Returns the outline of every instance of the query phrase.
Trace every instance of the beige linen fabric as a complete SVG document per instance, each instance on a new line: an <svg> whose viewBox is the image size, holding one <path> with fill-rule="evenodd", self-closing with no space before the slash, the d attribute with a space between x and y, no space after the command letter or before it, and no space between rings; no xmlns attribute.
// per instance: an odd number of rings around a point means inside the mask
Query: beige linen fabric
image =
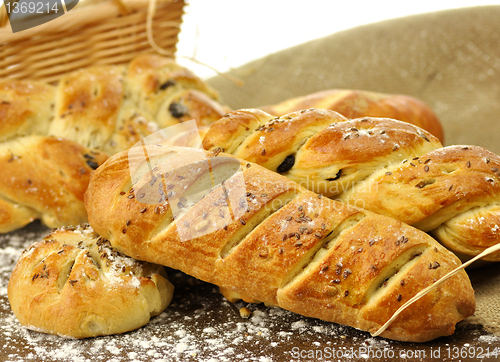
<svg viewBox="0 0 500 362"><path fill-rule="evenodd" d="M487 267L472 271L469 273L471 278L472 284L476 294L476 311L473 317L468 320L469 322L483 325L487 331L500 337L500 275L498 262L497 264Z"/></svg>
<svg viewBox="0 0 500 362"><path fill-rule="evenodd" d="M472 144L482 146L500 155L500 22L500 5L494 5L450 10L395 19L367 25L336 33L268 56L233 70L229 74L242 80L245 84L241 86L221 75L208 80L209 84L218 90L225 102L234 109L260 106L329 88L360 89L395 94L406 94L420 99L432 107L442 122L445 133L445 144ZM477 296L477 313L470 321L483 324L488 331L500 335L500 272L499 263L469 271ZM341 14L332 14L332 21Z"/></svg>
<svg viewBox="0 0 500 362"><path fill-rule="evenodd" d="M211 78L208 82L218 90L227 104L234 108L255 107L330 88L360 89L387 93L404 94L419 98L433 108L440 118L445 130L446 144L464 144L471 143L485 147L496 153L500 153L500 144L497 133L500 127L500 25L500 5L495 5L444 11L401 18L363 26L341 32L276 53L243 66L229 73L245 82L242 87L221 76Z"/></svg>

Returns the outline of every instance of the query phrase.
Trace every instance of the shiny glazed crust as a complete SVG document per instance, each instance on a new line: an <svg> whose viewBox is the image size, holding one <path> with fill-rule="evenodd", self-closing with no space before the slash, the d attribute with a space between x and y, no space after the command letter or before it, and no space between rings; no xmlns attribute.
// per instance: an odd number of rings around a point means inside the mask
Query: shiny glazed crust
<svg viewBox="0 0 500 362"><path fill-rule="evenodd" d="M150 146L115 155L93 173L85 198L90 224L119 251L138 259L175 268L202 280L218 285L229 298L241 297L248 301L260 301L305 315L374 332L408 299L460 264L458 259L426 234L399 221L322 197L277 174L262 167L218 152L209 153L199 150ZM474 294L466 272L460 272L403 312L382 336L407 341L425 341L453 333L456 323L472 314L475 307Z"/></svg>
<svg viewBox="0 0 500 362"><path fill-rule="evenodd" d="M329 89L321 91L315 93L286 100L277 104L258 108L277 116L281 116L304 109L315 108L332 110L340 113L350 119L365 117L375 117L395 119L415 125L429 132L438 138L442 143L444 138L442 126L438 118L431 108L423 102L411 96L387 94L362 90Z"/></svg>
<svg viewBox="0 0 500 362"><path fill-rule="evenodd" d="M122 333L136 329L146 324L152 316L160 314L170 303L174 287L168 281L163 267L134 260L118 253L112 249L108 241L99 236L87 225L82 225L75 228L64 228L55 230L40 241L25 250L17 263L9 281L8 294L10 305L21 324L32 330L73 338L82 338Z"/></svg>
<svg viewBox="0 0 500 362"><path fill-rule="evenodd" d="M435 137L420 128L396 120L366 117L350 120L332 111L311 109L296 112L277 118L259 110L248 109L229 113L210 128L202 142L206 150L219 150L258 164L283 175L318 193L360 207L394 218L431 233L447 247L458 254L473 256L500 242L498 228L500 197L500 157L480 147L459 145L443 147ZM489 261L500 261L500 253L494 253L483 259Z"/></svg>

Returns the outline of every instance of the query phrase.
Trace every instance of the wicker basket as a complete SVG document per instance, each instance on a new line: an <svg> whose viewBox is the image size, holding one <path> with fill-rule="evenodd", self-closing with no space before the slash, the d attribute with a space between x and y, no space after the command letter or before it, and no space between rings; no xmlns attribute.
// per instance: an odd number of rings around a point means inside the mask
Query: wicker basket
<svg viewBox="0 0 500 362"><path fill-rule="evenodd" d="M77 69L93 65L119 64L128 63L135 55L153 50L147 36L148 0L82 0L75 8L64 15L40 26L16 33L12 32L6 14L5 6L0 7L0 42L0 77L9 77L21 79L34 79L55 82L63 75ZM185 0L157 0L152 21L152 34L157 45L174 55L184 11Z"/></svg>

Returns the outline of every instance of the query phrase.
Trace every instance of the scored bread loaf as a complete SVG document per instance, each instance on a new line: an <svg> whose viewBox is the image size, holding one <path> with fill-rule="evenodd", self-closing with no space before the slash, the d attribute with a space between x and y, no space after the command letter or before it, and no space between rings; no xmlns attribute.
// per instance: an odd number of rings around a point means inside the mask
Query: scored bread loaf
<svg viewBox="0 0 500 362"><path fill-rule="evenodd" d="M475 146L454 146L442 147L438 139L422 129L396 120L366 117L350 120L333 111L311 109L293 113L277 118L262 111L249 109L232 112L213 125L204 138L203 145L205 149L222 151L258 164L284 175L309 189L335 199L395 218L432 234L447 247L464 258L477 255L489 247L500 242L500 157L482 148ZM483 258L488 261L500 261L500 253L495 253Z"/></svg>
<svg viewBox="0 0 500 362"><path fill-rule="evenodd" d="M80 224L87 221L86 211L83 202L83 197L89 181L91 171L101 165L108 156L99 151L91 150L72 141L52 137L34 136L27 136L0 143L0 209L0 232L5 233L22 227L35 220L39 219L50 228Z"/></svg>
<svg viewBox="0 0 500 362"><path fill-rule="evenodd" d="M11 275L8 286L8 295L11 308L21 324L36 331L74 338L83 338L128 332L147 324L151 317L158 315L168 306L172 298L173 287L167 279L164 267L138 261L120 254L111 248L109 242L95 233L89 225L81 225L73 228L63 228L54 230L41 241L35 243L23 252Z"/></svg>
<svg viewBox="0 0 500 362"><path fill-rule="evenodd" d="M310 94L289 99L277 104L260 107L258 108L277 116L283 116L287 114L309 108L326 109L338 112L350 119L364 117L376 117L396 119L405 122L413 124L421 128L426 130L438 138L442 143L444 138L442 126L438 118L431 108L423 102L413 97L405 95L400 95L388 94L363 90L327 89Z"/></svg>
<svg viewBox="0 0 500 362"><path fill-rule="evenodd" d="M98 66L77 71L65 76L55 85L32 81L6 79L0 80L0 142L24 135L48 135L70 139L86 147L98 149L111 154L127 149L144 137L160 129L195 118L200 129L205 128L225 114L228 108L219 103L216 92L187 69L178 65L174 60L151 54L136 56L127 66Z"/></svg>
<svg viewBox="0 0 500 362"><path fill-rule="evenodd" d="M119 251L134 258L178 269L201 280L216 284L231 299L237 296L249 301L259 301L307 316L347 325L373 332L385 323L403 303L459 265L460 260L425 233L394 219L357 208L317 195L285 177L259 166L218 152L209 153L202 150L147 145L114 155L93 173L85 198L90 225ZM475 307L474 293L466 273L462 270L406 309L381 336L406 341L425 341L453 333L456 323L472 314Z"/></svg>

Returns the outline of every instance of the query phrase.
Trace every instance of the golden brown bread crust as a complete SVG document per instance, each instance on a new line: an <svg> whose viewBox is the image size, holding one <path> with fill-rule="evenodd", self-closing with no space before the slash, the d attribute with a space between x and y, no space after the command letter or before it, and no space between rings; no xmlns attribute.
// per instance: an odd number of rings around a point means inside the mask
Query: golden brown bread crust
<svg viewBox="0 0 500 362"><path fill-rule="evenodd" d="M39 136L65 138L86 148L112 154L129 148L145 137L163 128L195 119L201 132L227 112L227 108L220 104L216 93L201 80L188 70L176 64L174 60L151 54L144 54L133 59L128 66L103 66L79 70L63 77L56 86L39 82L6 79L0 81L0 142L8 142L0 146L3 151L4 163L11 158L9 154L18 137ZM29 190L43 190L44 194L24 191L18 195L14 195L16 189L28 189L27 185L10 183L10 174L3 173L5 184L0 186L4 193L0 197L0 233L7 232L21 227L39 217L50 227L79 224L86 221L86 214L82 202L82 196L88 181L88 171L85 177L77 172L85 162L81 155L72 162L70 155L76 156L74 146L65 154L52 158L49 166L35 160L39 155L30 154L43 151L42 147L34 146L26 138L18 142L25 143L29 154L21 166L19 161L8 165L17 179L30 180L39 186L29 186ZM46 178L47 170L58 172L58 168L66 173L62 179L58 173ZM180 138L174 142L184 142L185 138ZM82 149L80 153L91 153ZM31 169L25 167L28 162Z"/></svg>
<svg viewBox="0 0 500 362"><path fill-rule="evenodd" d="M259 110L248 109L230 113L213 125L206 134L202 144L206 150L218 149L280 173L314 191L335 199L395 218L425 231L430 231L446 246L458 254L473 256L500 242L498 230L500 195L500 157L484 149L474 146L455 146L443 147L434 136L412 125L395 120L367 117L335 122L333 111L310 109L275 118ZM309 126L312 121L320 124L319 118L325 119L324 127L318 130ZM490 261L500 261L500 252L483 258Z"/></svg>
<svg viewBox="0 0 500 362"><path fill-rule="evenodd" d="M331 89L321 91L311 94L290 99L274 105L264 106L259 108L271 114L278 116L282 116L297 111L310 108L329 109L340 113L350 119L365 117L371 117L390 118L413 124L429 132L438 138L442 143L444 139L443 130L440 122L436 115L429 106L417 99L406 95L396 95L373 92L361 90L352 90Z"/></svg>
<svg viewBox="0 0 500 362"><path fill-rule="evenodd" d="M187 69L179 66L172 59L149 55L136 57L128 66L127 89L127 94L139 108L148 112L154 117L161 129L191 119L195 119L199 127L202 128L210 125L220 118L227 112L228 108L217 102L219 98L217 93L203 81Z"/></svg>
<svg viewBox="0 0 500 362"><path fill-rule="evenodd" d="M83 196L88 184L91 171L103 163L107 156L101 152L90 150L72 141L52 137L30 136L20 138L0 144L0 213L0 232L7 232L22 227L36 219L41 219L44 224L51 228L78 224L86 221L87 217L83 202Z"/></svg>
<svg viewBox="0 0 500 362"><path fill-rule="evenodd" d="M75 228L66 228L54 230L41 241L35 243L23 252L15 267L9 280L8 295L11 308L22 325L37 331L73 338L83 338L127 332L145 325L151 317L160 314L171 302L173 287L166 278L165 269L160 266L137 261L116 252L105 239L94 233L90 226L82 225Z"/></svg>
<svg viewBox="0 0 500 362"><path fill-rule="evenodd" d="M55 89L51 86L42 82L32 82L28 81L4 79L0 81L0 142L19 136L30 134L42 134L47 131L53 112L54 105Z"/></svg>
<svg viewBox="0 0 500 362"><path fill-rule="evenodd" d="M207 150L217 149L248 161L257 163L273 171L281 173L315 192L331 197L336 196L364 179L375 170L390 164L422 154L442 146L440 142L428 132L406 123L388 119L368 118L349 120L336 112L322 109L310 109L292 113L277 118L258 110L247 109L229 113L210 128L203 140L203 147Z"/></svg>
<svg viewBox="0 0 500 362"><path fill-rule="evenodd" d="M140 148L113 156L93 173L85 199L91 225L120 251L135 258L175 268L202 280L218 285L230 297L241 296L250 301L257 300L305 315L352 326L373 332L388 320L402 303L461 263L457 258L426 234L396 220L359 209L317 195L286 178L257 165L238 160L221 153L216 157L198 150L147 146L146 153ZM475 304L473 291L465 271L461 272L408 308L384 333L384 337L408 341L424 341L453 333L455 324L473 313ZM203 188L203 179L210 185L213 177L216 186Z"/></svg>
<svg viewBox="0 0 500 362"><path fill-rule="evenodd" d="M122 105L124 93L123 82L125 67L113 67L99 67L77 71L66 76L61 79L56 89L55 111L54 118L50 125L48 134L70 139L90 148L101 148L115 131L118 120L119 111Z"/></svg>
<svg viewBox="0 0 500 362"><path fill-rule="evenodd" d="M470 209L497 202L500 196L500 179L497 173L491 170L500 168L500 158L494 154L482 148L475 146L449 146L444 148L433 150L409 161L392 165L383 173L378 173L368 180L371 189L376 190L377 196L366 187L361 186L350 191L340 198L357 198L365 200L367 204L373 205L374 211L386 214L391 213L395 215L402 210L406 211L399 216L402 221L412 224L425 231L433 230L445 221ZM412 205L411 209L407 207L401 207L409 201Z"/></svg>
<svg viewBox="0 0 500 362"><path fill-rule="evenodd" d="M441 243L459 255L474 256L479 254L489 247L500 243L499 223L500 179L498 172L500 168L500 157L485 149L475 146L457 146L446 147L429 152L410 162L396 164L388 168L385 173L375 174L366 180L365 184L340 196L341 200L353 199L364 200L371 210L395 217L420 229L431 232ZM500 253L494 253L482 259L489 261L500 261Z"/></svg>
<svg viewBox="0 0 500 362"><path fill-rule="evenodd" d="M195 118L200 128L205 128L225 114L229 109L219 103L216 92L188 70L176 64L174 60L151 54L145 54L134 58L128 66L101 66L76 71L62 78L56 86L38 82L7 80L0 80L0 142L24 135L48 135L70 139L86 147L99 149L107 153L112 154L127 149L144 137L163 128Z"/></svg>

